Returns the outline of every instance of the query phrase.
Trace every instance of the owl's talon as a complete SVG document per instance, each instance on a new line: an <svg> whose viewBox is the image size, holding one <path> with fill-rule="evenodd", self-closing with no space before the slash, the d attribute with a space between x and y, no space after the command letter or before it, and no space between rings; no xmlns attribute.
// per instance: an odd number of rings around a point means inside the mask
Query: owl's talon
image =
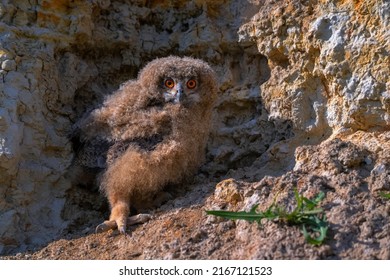
<svg viewBox="0 0 390 280"><path fill-rule="evenodd" d="M120 233L120 234L125 235L127 235L126 230L126 226L120 226L122 227L118 227L118 229Z"/></svg>
<svg viewBox="0 0 390 280"><path fill-rule="evenodd" d="M113 230L117 228L116 222L114 221L104 221L104 222L98 225L95 230L96 233L99 233L108 231L112 229Z"/></svg>
<svg viewBox="0 0 390 280"><path fill-rule="evenodd" d="M127 224L130 225L139 224L144 223L152 219L152 215L148 214L140 214L132 216L131 216L127 218Z"/></svg>

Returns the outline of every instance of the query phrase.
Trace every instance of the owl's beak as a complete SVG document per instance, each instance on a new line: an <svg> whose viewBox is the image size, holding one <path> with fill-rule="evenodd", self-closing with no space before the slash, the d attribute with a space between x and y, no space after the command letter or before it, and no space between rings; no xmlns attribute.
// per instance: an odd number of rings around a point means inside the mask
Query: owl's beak
<svg viewBox="0 0 390 280"><path fill-rule="evenodd" d="M174 99L174 103L178 103L182 101L183 99L183 88L181 83L177 83L175 87L175 91L176 91Z"/></svg>

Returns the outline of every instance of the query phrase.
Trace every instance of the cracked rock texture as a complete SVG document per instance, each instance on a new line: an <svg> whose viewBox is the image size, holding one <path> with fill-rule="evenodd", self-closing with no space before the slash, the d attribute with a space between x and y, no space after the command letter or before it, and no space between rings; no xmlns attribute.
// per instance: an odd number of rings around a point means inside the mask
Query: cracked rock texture
<svg viewBox="0 0 390 280"><path fill-rule="evenodd" d="M390 2L386 0L301 1L297 0L276 1L268 0L163 1L145 0L129 1L111 0L31 0L2 1L0 10L0 254L15 258L79 258L182 259L217 258L221 259L284 258L390 258L390 201L380 197L379 192L390 192L390 81ZM152 211L156 218L142 226L131 226L132 241L128 242L114 233L93 235L93 227L107 216L107 205L94 189L71 185L67 173L75 153L69 138L70 127L88 110L100 105L104 98L129 79L135 78L140 68L154 58L173 54L194 56L208 61L218 73L220 92L213 119L213 127L207 149L207 161L192 182L178 188L169 185L166 195ZM276 199L290 208L294 205L293 192L295 188L309 198L322 190L326 196L321 206L325 209L330 226L329 240L322 246L316 247L305 243L299 228L268 222L260 226L243 221L228 221L205 215L204 209L248 210L257 203L262 211Z"/></svg>

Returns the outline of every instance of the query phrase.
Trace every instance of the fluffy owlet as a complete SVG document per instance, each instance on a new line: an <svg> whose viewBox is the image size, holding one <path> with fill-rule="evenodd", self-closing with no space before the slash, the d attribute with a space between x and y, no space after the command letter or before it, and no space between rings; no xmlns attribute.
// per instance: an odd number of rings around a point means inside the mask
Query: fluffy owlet
<svg viewBox="0 0 390 280"><path fill-rule="evenodd" d="M117 227L121 233L125 233L130 206L136 205L144 199L152 195L169 183L178 183L187 176L191 176L196 172L203 160L210 127L212 108L217 95L217 86L215 74L208 64L200 60L187 57L182 58L172 56L151 61L139 74L138 79L129 81L122 85L120 89L107 98L101 107L94 110L81 119L74 128L81 145L74 164L89 170L102 170L99 178L100 190L107 196L111 209L110 219L97 226L97 231L103 231Z"/></svg>

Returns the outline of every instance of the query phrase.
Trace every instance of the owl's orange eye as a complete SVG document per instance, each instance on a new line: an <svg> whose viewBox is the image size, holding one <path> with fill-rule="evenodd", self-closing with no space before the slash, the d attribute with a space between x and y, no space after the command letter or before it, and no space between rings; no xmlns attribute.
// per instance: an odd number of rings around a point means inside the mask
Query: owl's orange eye
<svg viewBox="0 0 390 280"><path fill-rule="evenodd" d="M187 87L190 89L194 89L196 86L196 81L192 79L190 80L188 80L187 83Z"/></svg>
<svg viewBox="0 0 390 280"><path fill-rule="evenodd" d="M164 83L167 88L173 88L175 84L175 83L172 79L168 79L164 81L166 82Z"/></svg>

